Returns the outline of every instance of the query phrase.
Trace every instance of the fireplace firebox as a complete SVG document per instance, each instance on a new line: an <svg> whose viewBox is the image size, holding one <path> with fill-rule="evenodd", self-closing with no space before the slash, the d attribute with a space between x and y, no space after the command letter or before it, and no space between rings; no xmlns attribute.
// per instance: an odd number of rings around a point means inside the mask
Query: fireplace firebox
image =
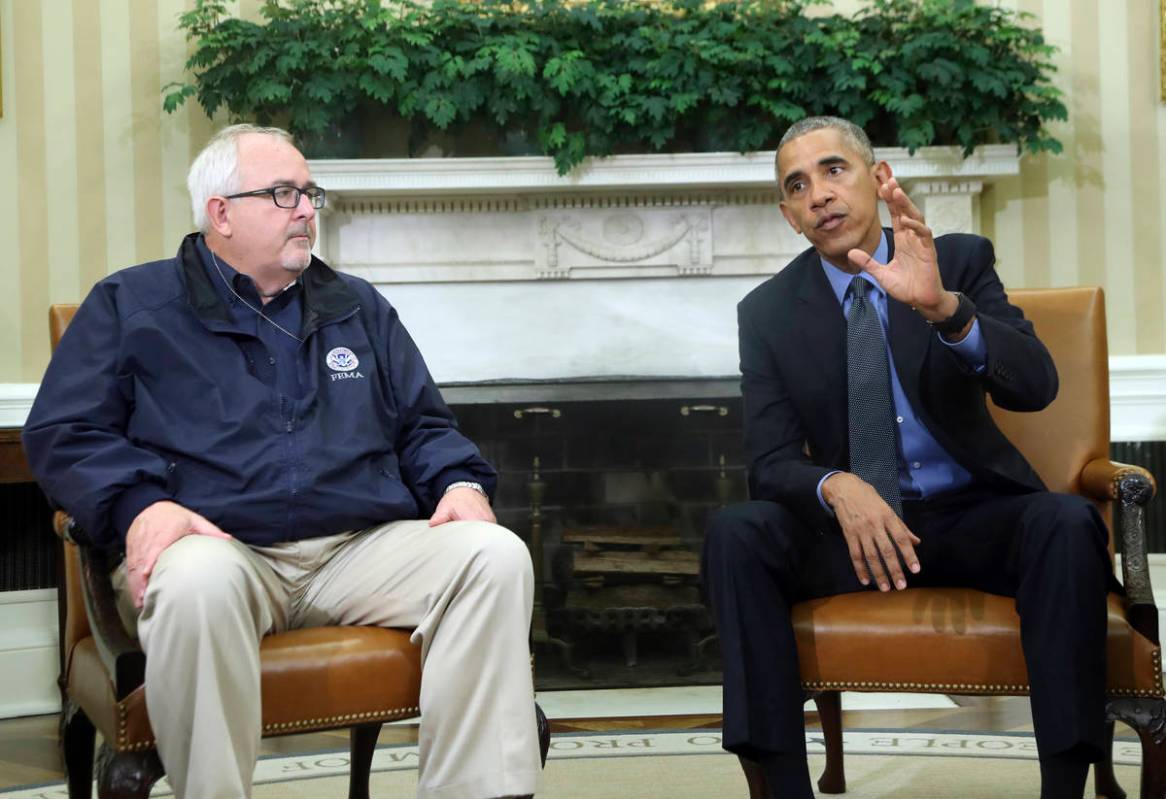
<svg viewBox="0 0 1166 799"><path fill-rule="evenodd" d="M501 471L495 509L500 522L525 538L536 561L537 592L534 627L536 685L540 688L617 687L720 681L711 621L701 599L698 580L705 515L714 508L746 497L740 422L740 400L735 380L628 380L564 381L520 385L456 386L445 390L464 430Z"/></svg>

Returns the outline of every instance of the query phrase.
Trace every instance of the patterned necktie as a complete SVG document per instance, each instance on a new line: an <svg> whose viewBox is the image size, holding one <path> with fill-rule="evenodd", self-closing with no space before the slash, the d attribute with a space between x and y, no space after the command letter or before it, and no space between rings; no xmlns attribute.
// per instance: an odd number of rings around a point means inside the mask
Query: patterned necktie
<svg viewBox="0 0 1166 799"><path fill-rule="evenodd" d="M894 408L889 377L889 367L885 341L877 310L866 296L871 284L861 277L855 277L849 286L852 302L847 317L847 352L850 471L871 484L897 515L902 516L902 503L897 470L898 448L894 421Z"/></svg>

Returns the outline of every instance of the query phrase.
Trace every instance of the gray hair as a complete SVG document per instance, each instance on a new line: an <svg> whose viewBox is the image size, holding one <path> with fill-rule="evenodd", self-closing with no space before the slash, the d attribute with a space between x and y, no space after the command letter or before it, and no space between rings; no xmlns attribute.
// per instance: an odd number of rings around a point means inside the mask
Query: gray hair
<svg viewBox="0 0 1166 799"><path fill-rule="evenodd" d="M837 130L847 142L864 160L867 166L873 166L875 162L874 152L869 137L863 129L854 123L844 118L832 116L814 116L804 118L790 126L782 136L775 155L775 172L778 168L776 159L784 146L790 141L813 131L825 129ZM776 177L780 182L780 173Z"/></svg>
<svg viewBox="0 0 1166 799"><path fill-rule="evenodd" d="M238 169L238 141L243 135L256 134L275 137L295 146L294 138L285 130L273 127L262 127L250 124L236 124L220 130L204 147L195 158L188 173L187 182L188 191L191 199L194 226L205 234L210 226L206 210L207 201L213 196L223 196L240 191Z"/></svg>

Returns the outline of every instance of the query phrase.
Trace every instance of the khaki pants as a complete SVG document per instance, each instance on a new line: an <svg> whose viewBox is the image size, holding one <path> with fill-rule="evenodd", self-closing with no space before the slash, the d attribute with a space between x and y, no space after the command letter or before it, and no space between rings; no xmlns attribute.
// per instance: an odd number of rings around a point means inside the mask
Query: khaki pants
<svg viewBox="0 0 1166 799"><path fill-rule="evenodd" d="M471 799L534 794L541 779L528 644L533 588L531 559L523 542L507 529L485 522L451 522L431 529L425 520L393 522L358 532L261 548L194 534L178 540L160 555L150 580L135 628L147 657L145 701L161 759L178 798L249 797L261 731L259 643L262 635L300 627L326 625L367 625L414 628L413 640L422 646L418 796L436 799ZM125 619L132 625L135 615L125 589L124 563L113 575Z"/></svg>

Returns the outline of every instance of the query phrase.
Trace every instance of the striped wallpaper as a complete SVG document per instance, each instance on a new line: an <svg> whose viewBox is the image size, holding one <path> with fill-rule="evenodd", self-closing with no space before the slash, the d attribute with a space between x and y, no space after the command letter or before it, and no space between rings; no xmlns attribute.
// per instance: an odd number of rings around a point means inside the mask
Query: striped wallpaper
<svg viewBox="0 0 1166 799"><path fill-rule="evenodd" d="M183 178L190 159L215 125L192 103L171 117L161 110L161 86L181 77L187 43L175 32L176 18L192 0L0 0L0 49L4 105L0 125L0 236L7 248L0 265L0 382L37 382L48 359L45 310L50 303L78 301L97 279L123 266L170 255L190 225ZM1166 151L1166 110L1159 99L1158 4L1149 0L998 0L999 5L1036 14L1049 40L1060 47L1058 80L1070 110L1070 122L1056 127L1066 152L1058 157L1025 157L1020 175L995 184L984 194L982 224L996 243L1005 284L1016 287L1103 284L1110 298L1110 351L1115 354L1166 353L1164 254ZM236 0L234 8L254 19L261 0ZM854 8L858 0L837 0L838 9Z"/></svg>
<svg viewBox="0 0 1166 799"><path fill-rule="evenodd" d="M1057 83L1065 94L1070 120L1053 128L1066 148L1061 156L1024 159L1019 177L995 184L984 197L984 232L995 240L1005 285L1038 287L1047 285L1100 284L1107 290L1111 354L1154 354L1166 352L1164 258L1162 230L1166 227L1166 208L1160 188L1166 175L1166 110L1159 96L1159 3L1148 0L1012 0L999 4L1036 15L1049 41L1059 47Z"/></svg>
<svg viewBox="0 0 1166 799"><path fill-rule="evenodd" d="M2 58L4 114L0 121L0 175L5 177L0 195L0 240L7 243L7 257L0 261L0 342L0 382L38 382L48 359L46 308L52 302L77 302L97 280L122 267L170 255L191 225L184 179L188 163L215 127L193 102L171 116L161 109L161 86L180 79L187 54L185 38L176 31L177 16L193 3L189 0L0 0L0 54ZM255 18L260 0L236 0L236 11Z"/></svg>

